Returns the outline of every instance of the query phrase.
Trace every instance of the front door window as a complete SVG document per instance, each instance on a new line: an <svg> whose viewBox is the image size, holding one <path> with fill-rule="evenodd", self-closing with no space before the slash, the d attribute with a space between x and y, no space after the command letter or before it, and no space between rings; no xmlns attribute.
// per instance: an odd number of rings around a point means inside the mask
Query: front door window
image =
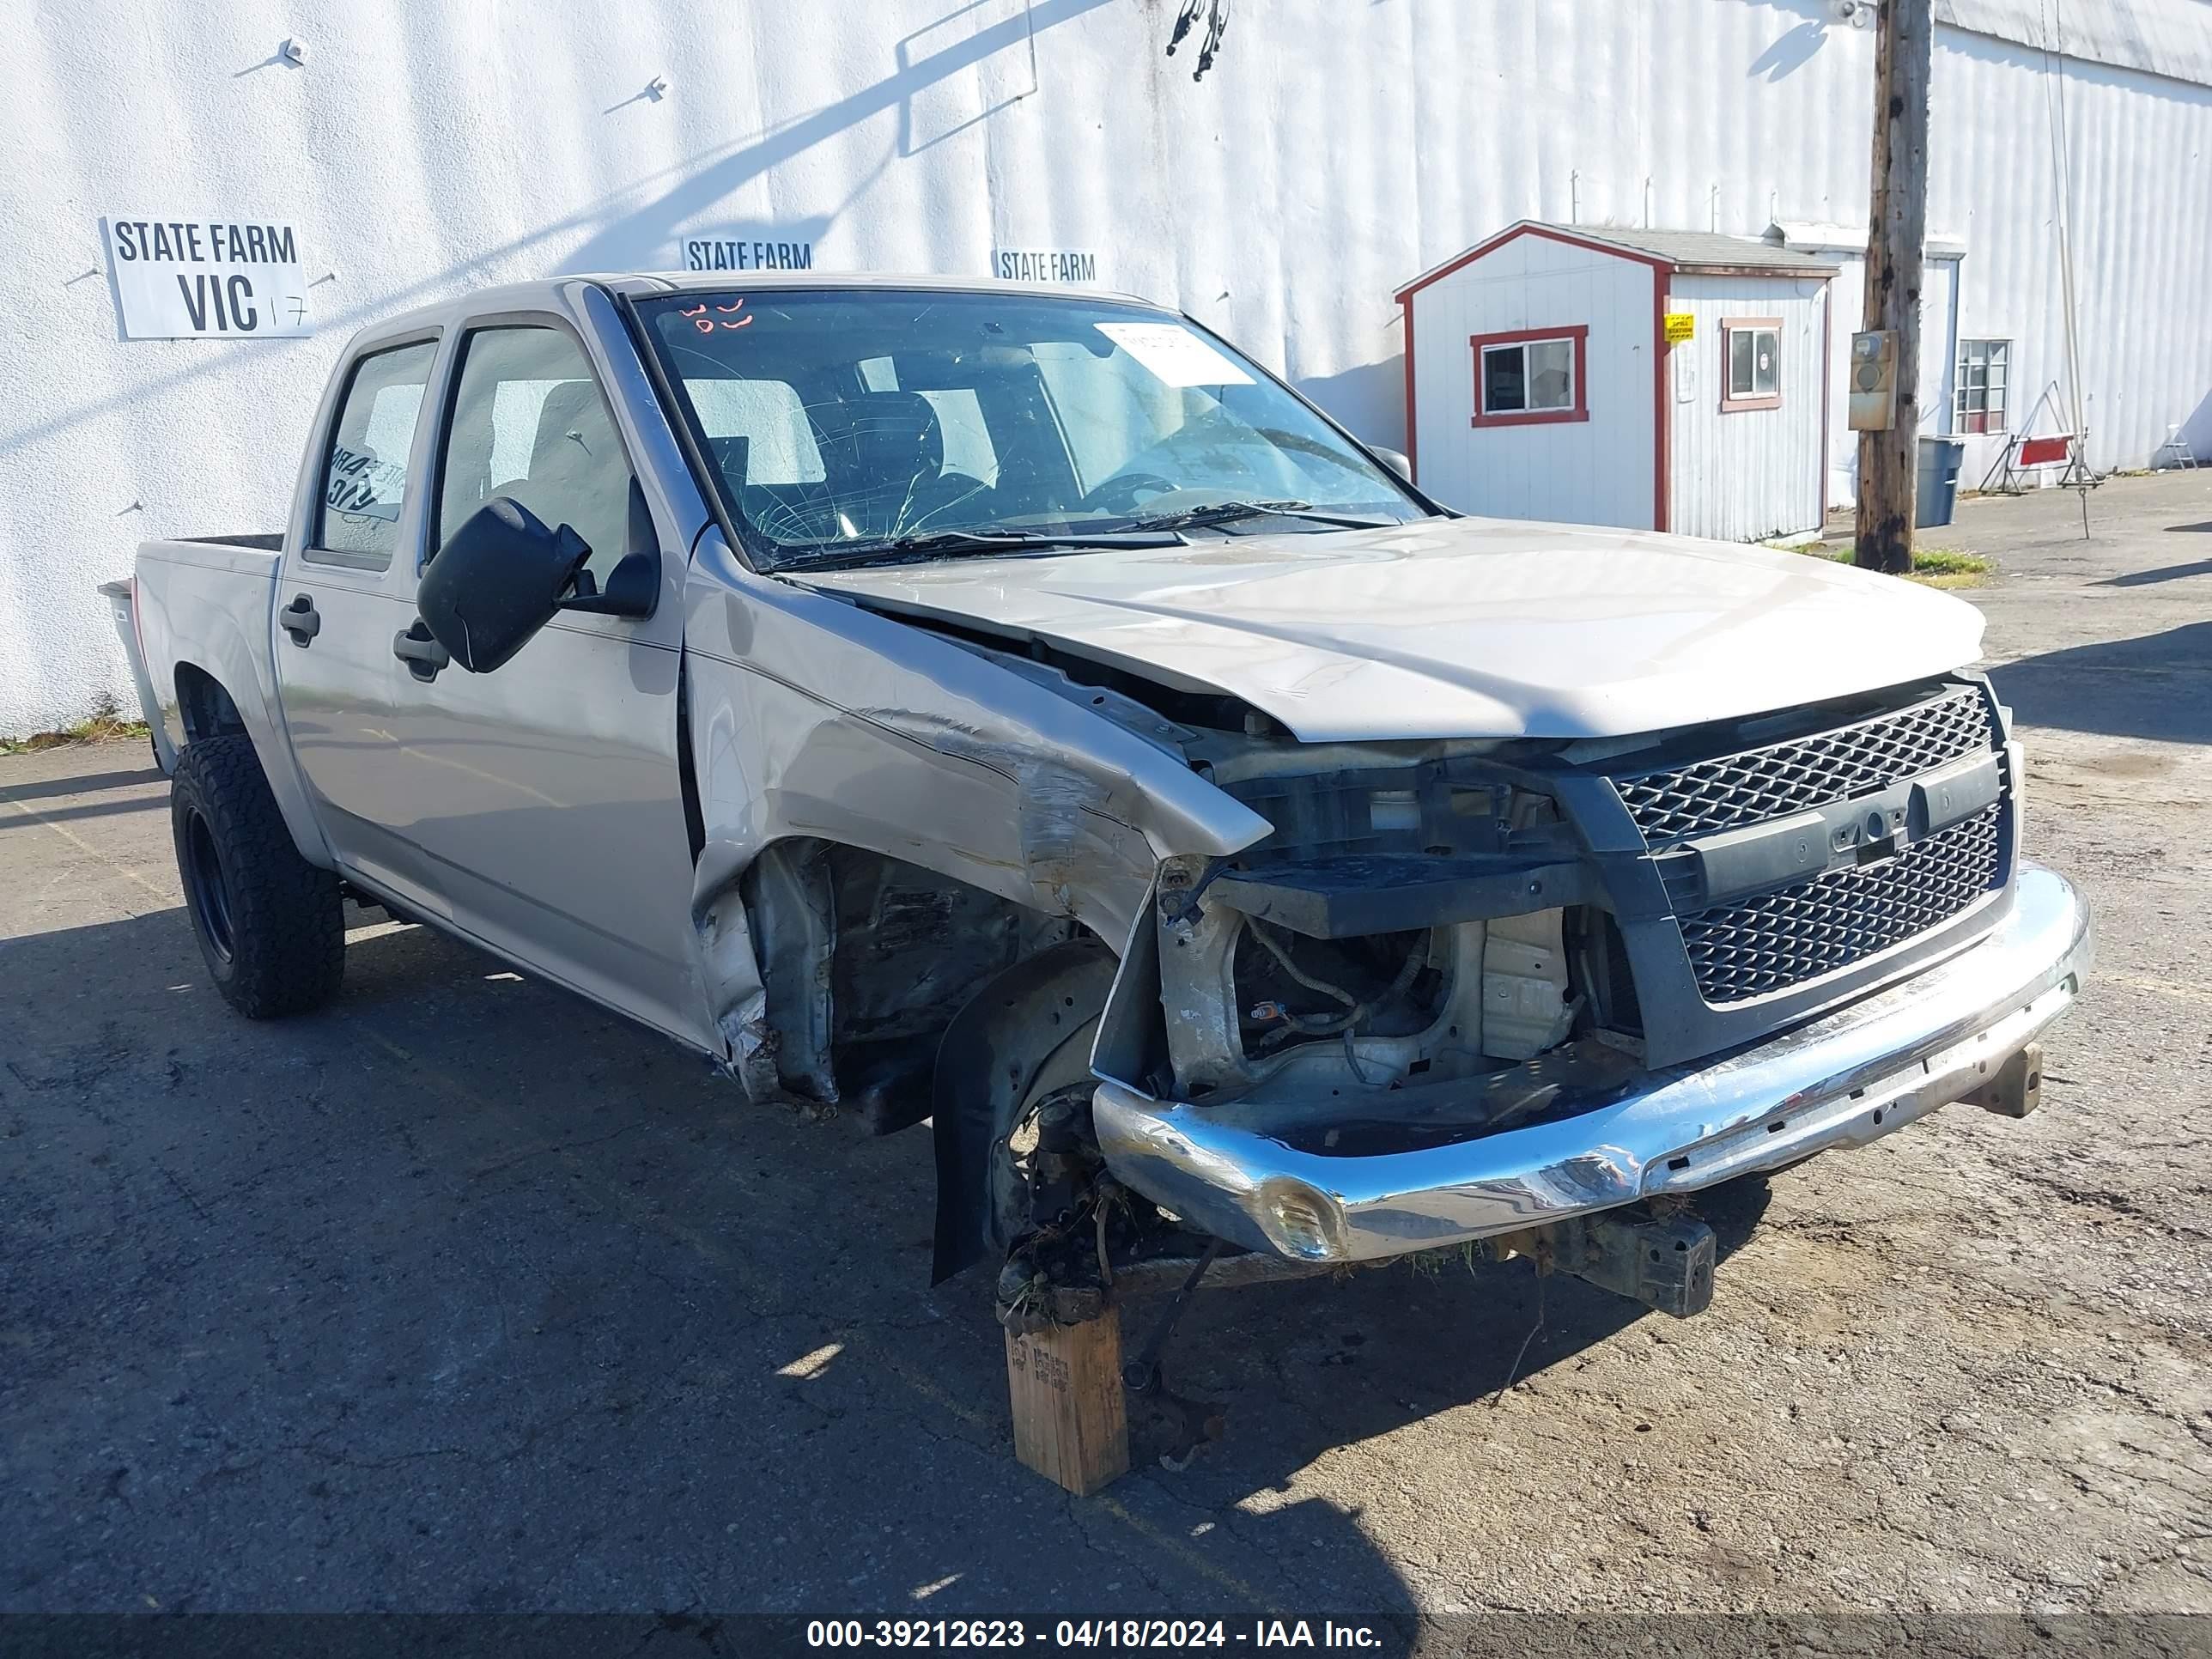
<svg viewBox="0 0 2212 1659"><path fill-rule="evenodd" d="M579 343L563 330L540 325L478 329L466 337L441 469L438 512L429 544L434 550L486 501L498 495L515 499L549 526L568 525L591 546L587 566L601 586L626 550L631 471L611 412Z"/></svg>

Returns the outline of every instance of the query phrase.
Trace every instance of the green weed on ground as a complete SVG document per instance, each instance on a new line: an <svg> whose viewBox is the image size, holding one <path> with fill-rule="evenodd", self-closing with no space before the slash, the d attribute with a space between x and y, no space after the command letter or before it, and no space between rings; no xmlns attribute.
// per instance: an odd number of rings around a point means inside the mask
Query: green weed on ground
<svg viewBox="0 0 2212 1659"><path fill-rule="evenodd" d="M15 738L0 738L0 756L21 755L70 744L118 739L147 739L150 730L143 720L125 718L112 699L102 698L91 716L68 727Z"/></svg>
<svg viewBox="0 0 2212 1659"><path fill-rule="evenodd" d="M1906 579L1929 586L1949 589L1977 586L1985 581L1996 568L1990 557L1955 549L1915 548L1913 570ZM1843 563L1853 562L1855 547L1850 544L1838 544L1814 541L1796 544L1774 544L1782 549Z"/></svg>

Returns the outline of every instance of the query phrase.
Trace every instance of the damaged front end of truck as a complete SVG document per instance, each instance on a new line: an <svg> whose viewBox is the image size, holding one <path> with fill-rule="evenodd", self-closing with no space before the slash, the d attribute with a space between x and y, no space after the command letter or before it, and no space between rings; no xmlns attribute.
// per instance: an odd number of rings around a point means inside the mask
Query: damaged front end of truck
<svg viewBox="0 0 2212 1659"><path fill-rule="evenodd" d="M1011 1139L1033 1183L1001 1300L1049 1304L1046 1291L1109 1279L1118 1217L1217 1239L1280 1270L1331 1269L1468 1243L1528 1255L1679 1316L1699 1311L1711 1296L1712 1234L1684 1212L1687 1194L1881 1135L1960 1098L2021 1114L2040 1085L2036 1036L2072 1001L2087 953L2085 914L2063 879L2018 860L2021 763L1985 683L1956 675L1814 707L1632 739L1300 744L1253 715L1243 731L1188 731L1189 764L1271 824L1269 835L1228 856L1164 859L1110 984L1085 1078Z"/></svg>
<svg viewBox="0 0 2212 1659"><path fill-rule="evenodd" d="M2036 1092L2036 1036L2072 1001L2088 948L2085 911L2066 881L2019 858L2023 770L1989 685L1957 670L1978 654L1980 618L1954 598L1796 556L1632 530L1466 518L1444 510L1226 343L1139 301L872 288L641 296L634 314L715 520L692 549L684 642L703 1022L754 1094L860 1106L880 1128L931 1121L939 1179L937 1275L994 1261L1008 1323L1074 1318L1142 1278L1323 1271L1492 1241L1682 1313L1711 1294L1710 1250L1675 1221L1688 1194L1881 1134L1970 1095L2019 1110Z"/></svg>
<svg viewBox="0 0 2212 1659"><path fill-rule="evenodd" d="M1306 741L1249 702L958 627L836 605L838 617L928 639L1009 687L993 720L848 713L822 725L814 741L847 775L869 754L867 797L807 793L819 835L777 840L736 888L762 969L753 1052L785 1095L856 1103L880 1129L932 1120L939 1177L937 1276L990 1262L1010 1327L1077 1322L1140 1285L1173 1284L1202 1264L1217 1283L1334 1270L1451 1247L1523 1254L1680 1316L1711 1298L1714 1243L1682 1201L1702 1188L1886 1133L1956 1099L2024 1111L2039 1083L2036 1036L2072 1001L2087 956L2086 915L2066 882L2019 859L2021 763L1986 683L1954 674L1796 708L1632 737ZM1084 716L1089 747L1010 734L1034 696ZM891 797L907 802L903 850L878 824ZM805 782L802 749L779 787Z"/></svg>

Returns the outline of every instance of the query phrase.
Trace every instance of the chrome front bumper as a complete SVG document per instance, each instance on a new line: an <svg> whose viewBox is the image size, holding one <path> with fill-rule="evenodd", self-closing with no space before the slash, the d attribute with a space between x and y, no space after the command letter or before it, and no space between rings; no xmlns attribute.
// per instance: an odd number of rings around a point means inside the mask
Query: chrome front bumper
<svg viewBox="0 0 2212 1659"><path fill-rule="evenodd" d="M1627 1097L1562 1120L1418 1150L1343 1158L1300 1150L1261 1133L1224 1124L1201 1106L1149 1100L1109 1080L1100 1083L1093 1107L1097 1139L1115 1176L1197 1227L1247 1247L1313 1262L1372 1260L1503 1234L1668 1193L1683 1193L1887 1134L1986 1084L2002 1064L2071 1006L2091 957L2087 909L2070 884L2052 871L2022 861L2012 913L1991 934L1950 959L1849 1006L1720 1061L1654 1074Z"/></svg>

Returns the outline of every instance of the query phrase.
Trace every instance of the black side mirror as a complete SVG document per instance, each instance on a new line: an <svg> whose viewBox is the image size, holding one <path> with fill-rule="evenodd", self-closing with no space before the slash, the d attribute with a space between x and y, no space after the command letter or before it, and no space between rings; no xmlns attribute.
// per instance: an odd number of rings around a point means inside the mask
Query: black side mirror
<svg viewBox="0 0 2212 1659"><path fill-rule="evenodd" d="M631 481L628 551L600 589L585 566L592 549L567 524L552 529L513 497L494 497L474 513L449 537L423 574L418 587L418 610L431 635L462 667L475 673L490 672L507 661L560 610L638 618L650 615L658 603L661 556L641 487Z"/></svg>
<svg viewBox="0 0 2212 1659"><path fill-rule="evenodd" d="M556 602L562 611L636 618L648 617L656 607L659 593L661 569L658 539L641 484L633 477L629 487L625 556L610 570L605 588L598 587L589 569L576 570L574 593Z"/></svg>
<svg viewBox="0 0 2212 1659"><path fill-rule="evenodd" d="M1370 453L1382 463L1402 481L1411 484L1413 479L1413 469L1411 461L1406 455L1398 451L1370 444L1367 447Z"/></svg>
<svg viewBox="0 0 2212 1659"><path fill-rule="evenodd" d="M447 538L423 574L418 587L418 611L434 638L466 670L479 673L491 672L507 661L551 617L592 551L583 538L566 525L551 529L518 501L501 495L486 501Z"/></svg>
<svg viewBox="0 0 2212 1659"><path fill-rule="evenodd" d="M658 558L644 552L628 553L610 573L605 588L599 588L588 568L576 572L574 593L558 601L557 609L562 611L637 618L650 616L656 605L660 584Z"/></svg>

